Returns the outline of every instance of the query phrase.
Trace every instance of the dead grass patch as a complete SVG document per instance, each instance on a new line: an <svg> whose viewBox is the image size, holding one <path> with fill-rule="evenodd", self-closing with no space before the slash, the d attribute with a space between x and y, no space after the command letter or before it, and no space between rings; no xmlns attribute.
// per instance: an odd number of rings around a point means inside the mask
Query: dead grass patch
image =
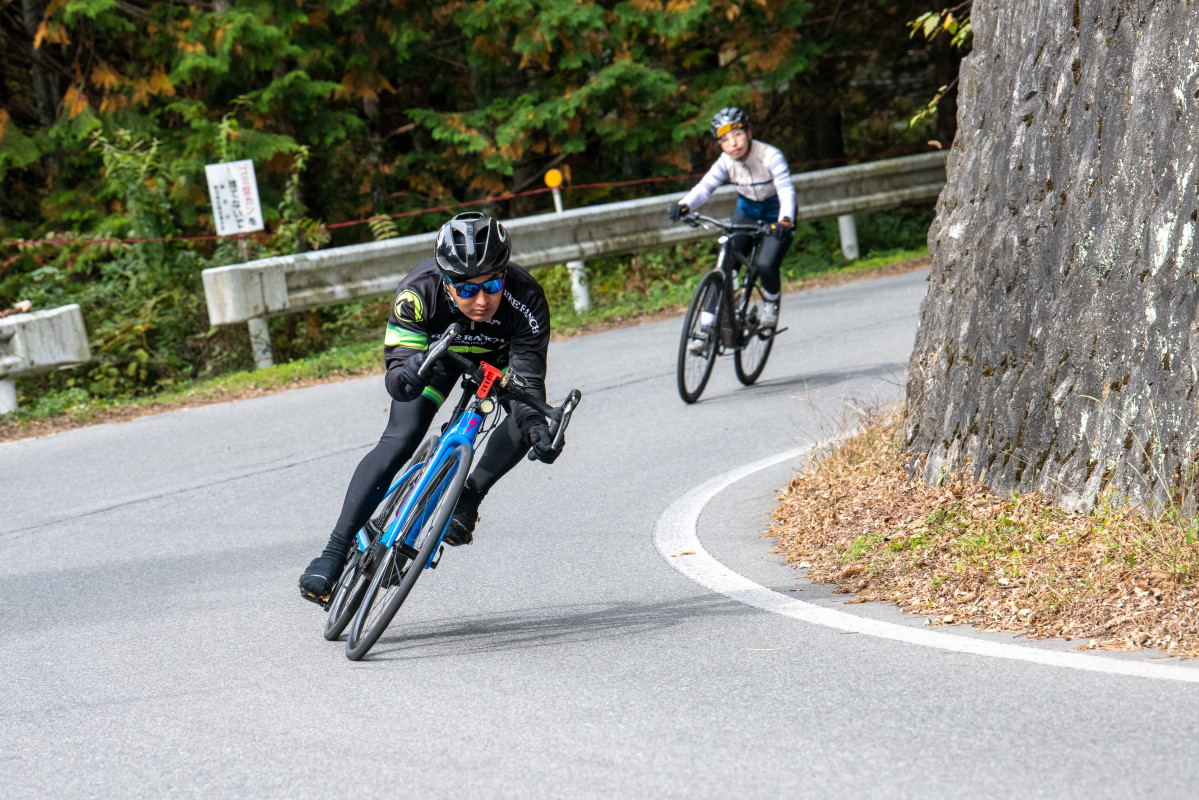
<svg viewBox="0 0 1199 800"><path fill-rule="evenodd" d="M1104 503L1092 514L1064 512L1038 494L1000 497L978 484L950 478L933 487L908 477L903 466L906 456L897 437L899 414L865 421L858 434L824 453L813 453L813 466L792 481L781 497L770 532L788 563L807 568L809 580L837 585L836 592L854 594L852 602L887 600L935 625L970 624L983 630L1016 632L1032 638L1083 639L1080 649L1131 650L1152 647L1173 655L1199 656L1199 591L1195 579L1199 572L1194 523L1173 512L1157 518L1135 509Z"/></svg>

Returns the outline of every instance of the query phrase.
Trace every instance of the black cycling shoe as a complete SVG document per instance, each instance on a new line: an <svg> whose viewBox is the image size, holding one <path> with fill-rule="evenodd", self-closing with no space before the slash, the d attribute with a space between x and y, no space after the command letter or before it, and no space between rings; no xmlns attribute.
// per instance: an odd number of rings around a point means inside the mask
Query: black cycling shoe
<svg viewBox="0 0 1199 800"><path fill-rule="evenodd" d="M467 545L473 543L473 531L478 519L478 508L484 496L473 488L472 482L468 479L465 484L458 500L447 531L443 539L444 543L454 546Z"/></svg>
<svg viewBox="0 0 1199 800"><path fill-rule="evenodd" d="M299 579L299 587L302 597L313 602L323 605L327 602L344 566L345 559L330 555L321 555L312 561Z"/></svg>

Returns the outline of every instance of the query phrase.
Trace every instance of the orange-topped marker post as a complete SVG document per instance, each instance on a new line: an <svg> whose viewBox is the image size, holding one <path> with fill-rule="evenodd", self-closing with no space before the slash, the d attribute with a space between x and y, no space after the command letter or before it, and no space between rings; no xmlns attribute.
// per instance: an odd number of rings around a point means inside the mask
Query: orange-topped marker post
<svg viewBox="0 0 1199 800"><path fill-rule="evenodd" d="M585 261L571 261L566 265L571 277L572 293L576 312L583 312L590 309L589 290L585 268ZM564 213L560 187L564 179L563 173L557 169L549 169L545 175L545 183L552 191L556 212L560 214Z"/></svg>

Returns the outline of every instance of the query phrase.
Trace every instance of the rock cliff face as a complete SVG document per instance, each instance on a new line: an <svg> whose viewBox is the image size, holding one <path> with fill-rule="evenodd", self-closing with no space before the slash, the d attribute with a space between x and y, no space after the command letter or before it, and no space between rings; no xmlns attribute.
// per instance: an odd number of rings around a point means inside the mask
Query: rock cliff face
<svg viewBox="0 0 1199 800"><path fill-rule="evenodd" d="M1199 453L1199 271L1194 244L1199 217L1199 0L974 0L974 50L961 67L957 136L948 160L948 178L929 237L933 271L907 379L908 444L926 481L961 470L1000 491L1044 491L1069 507L1088 507L1103 493L1158 507L1170 494L1194 484L1193 466Z"/></svg>

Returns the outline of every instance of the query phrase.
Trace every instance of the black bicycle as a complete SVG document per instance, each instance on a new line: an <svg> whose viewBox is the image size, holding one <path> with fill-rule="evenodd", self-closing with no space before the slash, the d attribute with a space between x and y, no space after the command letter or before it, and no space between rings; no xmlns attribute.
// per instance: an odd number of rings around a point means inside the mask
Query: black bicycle
<svg viewBox="0 0 1199 800"><path fill-rule="evenodd" d="M776 336L784 330L763 327L760 322L765 297L757 281L756 260L767 225L737 225L692 212L681 219L694 227L714 227L724 231L718 240L721 245L715 268L702 278L691 300L684 322L677 360L677 383L680 396L688 404L698 401L710 377L717 355L733 354L736 377L744 385L752 385L762 373ZM731 247L732 235L744 233L752 237L753 245L747 258Z"/></svg>

